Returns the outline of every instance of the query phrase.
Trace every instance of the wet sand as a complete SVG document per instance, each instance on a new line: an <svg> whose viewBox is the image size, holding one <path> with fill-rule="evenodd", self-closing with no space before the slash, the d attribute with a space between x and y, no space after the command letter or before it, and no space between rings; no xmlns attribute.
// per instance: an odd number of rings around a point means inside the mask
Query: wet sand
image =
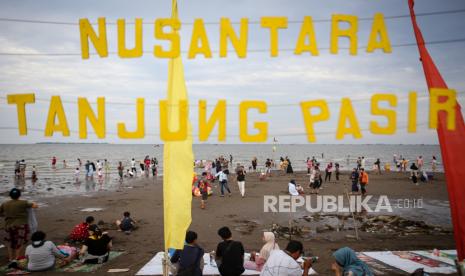
<svg viewBox="0 0 465 276"><path fill-rule="evenodd" d="M39 228L47 233L48 238L56 243L62 242L69 233L73 226L81 221L88 215L93 215L97 221L112 222L120 217L124 211L130 211L133 218L139 222L139 229L129 235L113 230L108 230L114 239L114 249L125 251L125 254L108 263L93 275L104 275L109 268L129 268L130 272L117 275L133 275L159 251L163 251L163 222L162 177L125 180L117 191L102 191L80 196L73 196L50 198L37 198L36 201L45 204L37 212ZM193 220L190 228L199 234L199 244L208 251L215 250L220 239L215 232L222 226L229 226L232 230L234 239L242 241L247 251L259 250L261 246L261 232L276 223L286 226L289 220L289 214L263 213L263 195L279 195L286 194L288 181L292 178L307 189L308 176L303 171L290 176L279 172L274 172L273 177L261 182L257 173L248 173L246 180L246 198L240 197L234 176L230 176L230 187L233 193L232 197L219 197L219 188L214 186L214 195L209 198L206 210L200 209L200 198L193 198L192 213ZM357 241L346 236L355 234L353 230L344 230L339 232L314 233L310 236L295 238L303 241L305 249L320 258L313 268L322 275L332 275L330 268L332 260L331 255L334 250L347 245L358 251L389 250L442 249L455 249L452 233L432 234L422 234L401 236L397 233L375 233L360 232L361 240ZM445 208L448 198L444 175L437 173L434 181L416 186L408 178L408 174L393 172L381 175L370 174L370 183L368 187L368 193L375 196L388 195L390 199L424 199L433 214L437 208ZM324 183L320 195L343 195L345 190L344 183L349 184L348 173L344 173L339 182ZM295 223L304 227L310 227L309 223L302 219L300 214L294 214ZM103 208L102 211L87 213L79 210L90 207ZM4 264L7 260L6 249L0 249L0 258ZM418 217L428 218L428 210L423 209ZM440 223L446 228L451 228L447 218ZM282 248L288 243L285 239L279 239L278 243ZM60 275L60 273L50 272L42 275ZM446 216L451 217L446 210Z"/></svg>

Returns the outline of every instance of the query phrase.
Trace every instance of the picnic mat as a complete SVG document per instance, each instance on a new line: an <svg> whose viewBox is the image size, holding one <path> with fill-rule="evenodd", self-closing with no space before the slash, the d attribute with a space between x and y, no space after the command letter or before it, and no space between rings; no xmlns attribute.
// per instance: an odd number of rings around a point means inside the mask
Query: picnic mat
<svg viewBox="0 0 465 276"><path fill-rule="evenodd" d="M138 271L136 275L163 275L163 270L162 261L164 252L158 252L147 264ZM203 257L204 261L203 275L220 275L215 261L210 259L210 255L206 252ZM245 270L242 275L259 275L260 273L259 271L251 270ZM248 260L250 258L250 254L246 253L244 258ZM312 268L309 274L317 274Z"/></svg>
<svg viewBox="0 0 465 276"><path fill-rule="evenodd" d="M81 263L78 259L75 259L69 264L61 268L57 269L55 269L55 271L62 272L93 272L97 270L105 264L85 264ZM4 273L8 275L28 274L28 272L20 270L8 270L7 266L2 266L4 267L0 267L0 274ZM111 250L108 262L109 261L123 254L125 252L116 251L112 251Z"/></svg>
<svg viewBox="0 0 465 276"><path fill-rule="evenodd" d="M408 275L419 268L423 268L425 272L429 273L448 274L453 274L457 273L454 260L457 258L456 250L440 250L438 256L433 255L433 251L420 250L418 251L387 251L365 252L358 252L357 256L369 266L375 275L380 275L403 274Z"/></svg>

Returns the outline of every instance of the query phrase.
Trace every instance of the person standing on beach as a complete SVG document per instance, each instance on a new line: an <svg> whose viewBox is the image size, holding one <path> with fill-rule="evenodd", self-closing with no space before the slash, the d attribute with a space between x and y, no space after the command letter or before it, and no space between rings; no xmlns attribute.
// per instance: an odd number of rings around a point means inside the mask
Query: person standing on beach
<svg viewBox="0 0 465 276"><path fill-rule="evenodd" d="M340 171L340 166L338 162L336 162L335 165L335 171L336 181L339 181Z"/></svg>
<svg viewBox="0 0 465 276"><path fill-rule="evenodd" d="M26 164L25 160L23 160L25 159L21 160L19 164L20 178L24 179L25 178Z"/></svg>
<svg viewBox="0 0 465 276"><path fill-rule="evenodd" d="M287 156L286 158L287 164L286 169L286 173L288 174L292 174L294 173L293 170L290 159Z"/></svg>
<svg viewBox="0 0 465 276"><path fill-rule="evenodd" d="M215 178L218 177L220 185L220 186L221 197L224 197L224 192L225 188L228 192L230 197L231 196L231 192L228 185L228 175L226 174L227 170L223 170L225 171L221 171L215 175ZM202 177L205 173L205 177L207 177L207 173L205 171L203 174L202 172Z"/></svg>
<svg viewBox="0 0 465 276"><path fill-rule="evenodd" d="M377 174L381 174L381 163L379 158L377 158L376 162L373 164L375 164L376 172Z"/></svg>
<svg viewBox="0 0 465 276"><path fill-rule="evenodd" d="M271 159L267 159L265 163L266 171L266 176L271 177L271 170L272 164Z"/></svg>
<svg viewBox="0 0 465 276"><path fill-rule="evenodd" d="M233 165L233 157L230 153L229 158L229 162L231 165L232 167Z"/></svg>
<svg viewBox="0 0 465 276"><path fill-rule="evenodd" d="M369 178L367 172L362 168L360 172L360 174L359 178L361 190L362 195L363 197L366 193L366 186L368 183L369 182Z"/></svg>
<svg viewBox="0 0 465 276"><path fill-rule="evenodd" d="M243 198L245 195L245 168L239 164L238 165L236 169L237 181L240 193Z"/></svg>
<svg viewBox="0 0 465 276"><path fill-rule="evenodd" d="M104 167L106 176L108 173L109 175L110 169L110 165L108 160L106 159L104 159Z"/></svg>
<svg viewBox="0 0 465 276"><path fill-rule="evenodd" d="M352 172L350 177L352 184L351 190L352 194L360 192L359 191L358 183L359 179L359 174L357 169L355 168L353 168Z"/></svg>
<svg viewBox="0 0 465 276"><path fill-rule="evenodd" d="M86 178L89 177L90 171L91 167L90 169L91 164L90 166L90 162L91 161L87 160L85 166L86 174Z"/></svg>
<svg viewBox="0 0 465 276"><path fill-rule="evenodd" d="M37 204L24 200L20 200L21 192L17 187L10 190L9 195L11 199L5 202L0 205L0 216L5 217L5 221L4 228L7 234L4 241L9 242L8 251L9 261L13 262L25 253L23 251L25 245L28 243L28 238L30 230L28 222L28 208L38 208Z"/></svg>
<svg viewBox="0 0 465 276"><path fill-rule="evenodd" d="M258 158L254 157L251 162L253 171L256 171L257 165L257 159Z"/></svg>
<svg viewBox="0 0 465 276"><path fill-rule="evenodd" d="M82 166L82 162L80 158L77 158L78 164L80 168Z"/></svg>
<svg viewBox="0 0 465 276"><path fill-rule="evenodd" d="M310 175L313 164L312 160L311 160L308 156L306 161L307 171L307 175Z"/></svg>
<svg viewBox="0 0 465 276"><path fill-rule="evenodd" d="M15 162L14 171L15 178L19 178L20 174L20 170L19 165L20 162L18 160Z"/></svg>
<svg viewBox="0 0 465 276"><path fill-rule="evenodd" d="M435 172L436 172L437 166L438 160L437 162L436 156L432 156L431 167L432 165L432 171Z"/></svg>
<svg viewBox="0 0 465 276"><path fill-rule="evenodd" d="M38 180L36 170L36 168L34 164L32 167L32 172L31 179L34 184L37 180Z"/></svg>
<svg viewBox="0 0 465 276"><path fill-rule="evenodd" d="M52 157L52 163L51 161L52 168L55 168L57 160L55 156Z"/></svg>
<svg viewBox="0 0 465 276"><path fill-rule="evenodd" d="M120 161L118 166L117 168L120 179L121 182L123 179L124 166L123 165L121 161Z"/></svg>
<svg viewBox="0 0 465 276"><path fill-rule="evenodd" d="M131 171L135 174L137 174L136 163L135 159L133 157L131 161L130 160L131 166Z"/></svg>
<svg viewBox="0 0 465 276"><path fill-rule="evenodd" d="M327 166L325 170L325 182L329 181L330 182L331 182L331 178L333 167L333 165L331 161Z"/></svg>
<svg viewBox="0 0 465 276"><path fill-rule="evenodd" d="M424 163L422 156L421 155L417 158L417 162L418 170L421 171L423 167Z"/></svg>
<svg viewBox="0 0 465 276"><path fill-rule="evenodd" d="M361 169L365 169L366 161L364 156L362 156L361 161Z"/></svg>
<svg viewBox="0 0 465 276"><path fill-rule="evenodd" d="M199 191L201 195L201 203L200 207L201 209L205 209L206 207L206 203L208 199L208 193L210 186L206 178L206 175L202 174L202 176L200 180L198 181L198 185Z"/></svg>

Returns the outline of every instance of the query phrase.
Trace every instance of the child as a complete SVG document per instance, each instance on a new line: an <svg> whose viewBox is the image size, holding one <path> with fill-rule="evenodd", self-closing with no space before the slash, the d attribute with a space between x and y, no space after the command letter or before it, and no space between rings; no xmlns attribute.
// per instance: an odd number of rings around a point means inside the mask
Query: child
<svg viewBox="0 0 465 276"><path fill-rule="evenodd" d="M102 168L99 168L98 171L98 177L99 181L103 180L103 173Z"/></svg>
<svg viewBox="0 0 465 276"><path fill-rule="evenodd" d="M68 238L72 241L82 242L88 238L88 229L90 225L94 223L94 217L92 216L88 216L85 221L75 226Z"/></svg>
<svg viewBox="0 0 465 276"><path fill-rule="evenodd" d="M76 180L80 179L79 178L80 170L78 166L75 170L74 175Z"/></svg>
<svg viewBox="0 0 465 276"><path fill-rule="evenodd" d="M305 194L304 189L300 184L296 184L296 190L298 191L299 195L301 195Z"/></svg>
<svg viewBox="0 0 465 276"><path fill-rule="evenodd" d="M37 181L37 179L36 168L34 164L32 167L32 180L33 182Z"/></svg>
<svg viewBox="0 0 465 276"><path fill-rule="evenodd" d="M202 196L201 203L201 209L205 209L205 204L208 198L208 189L210 186L206 179L203 178L199 181L198 186L198 187Z"/></svg>
<svg viewBox="0 0 465 276"><path fill-rule="evenodd" d="M130 217L130 213L126 211L126 212L123 213L123 218L122 220L118 220L117 219L116 224L119 228L119 229L127 234L129 234L136 228L135 223L135 221Z"/></svg>
<svg viewBox="0 0 465 276"><path fill-rule="evenodd" d="M126 177L128 177L132 178L134 175L134 173L128 169L127 172Z"/></svg>

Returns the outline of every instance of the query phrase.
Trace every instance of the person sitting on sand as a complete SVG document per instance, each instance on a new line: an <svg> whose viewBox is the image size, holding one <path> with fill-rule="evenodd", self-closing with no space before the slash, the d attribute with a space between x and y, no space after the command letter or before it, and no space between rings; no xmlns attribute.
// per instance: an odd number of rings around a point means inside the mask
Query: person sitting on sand
<svg viewBox="0 0 465 276"><path fill-rule="evenodd" d="M297 189L295 180L290 180L290 182L288 184L288 190L290 195L293 196L299 196L299 193Z"/></svg>
<svg viewBox="0 0 465 276"><path fill-rule="evenodd" d="M204 264L203 259L204 249L197 245L197 233L192 231L187 231L185 239L185 244L182 250L176 250L170 260L174 264L178 265L177 275L184 275L201 276Z"/></svg>
<svg viewBox="0 0 465 276"><path fill-rule="evenodd" d="M285 250L273 250L271 253L262 270L260 276L274 276L279 275L298 276L302 275L307 276L312 265L311 258L305 260L303 264L303 274L301 266L297 261L304 251L302 243L298 241L291 240L287 245Z"/></svg>
<svg viewBox="0 0 465 276"><path fill-rule="evenodd" d="M305 193L304 189L300 184L296 184L296 189L299 194L300 195L304 195Z"/></svg>
<svg viewBox="0 0 465 276"><path fill-rule="evenodd" d="M373 274L369 268L364 262L357 258L356 254L350 247L344 247L339 249L333 253L335 260L331 267L335 274L335 276L373 276Z"/></svg>
<svg viewBox="0 0 465 276"><path fill-rule="evenodd" d="M121 220L116 220L116 224L120 230L126 233L126 234L130 234L131 232L131 231L135 230L136 226L136 224L134 220L130 217L130 213L127 211L126 210L123 214L123 219Z"/></svg>
<svg viewBox="0 0 465 276"><path fill-rule="evenodd" d="M263 235L262 239L265 243L261 249L258 256L255 252L251 252L250 260L244 263L244 268L251 270L261 271L264 265L269 257L272 250L280 250L279 246L275 241L275 237L274 233L270 232L264 232Z"/></svg>
<svg viewBox="0 0 465 276"><path fill-rule="evenodd" d="M93 224L88 228L89 236L85 241L79 253L82 262L89 264L97 264L103 263L108 261L109 255L110 250L112 246L112 238L108 236L106 232L103 233L97 225Z"/></svg>
<svg viewBox="0 0 465 276"><path fill-rule="evenodd" d="M244 250L243 246L241 242L232 240L232 233L228 227L223 227L218 230L218 235L224 240L218 244L215 256L216 263L218 264L218 268L221 275L226 276L238 276L242 274L245 270L243 266L244 262Z"/></svg>
<svg viewBox="0 0 465 276"><path fill-rule="evenodd" d="M125 177L129 177L130 178L134 177L134 175L133 171L132 171L128 169L127 170Z"/></svg>
<svg viewBox="0 0 465 276"><path fill-rule="evenodd" d="M32 234L31 238L32 244L27 246L25 255L27 259L27 270L31 272L35 272L51 270L58 266L60 267L70 262L75 256L72 256L59 250L53 242L45 240L46 234L41 231L37 231ZM63 260L60 262L56 262L56 256Z"/></svg>
<svg viewBox="0 0 465 276"><path fill-rule="evenodd" d="M76 242L81 242L85 241L88 237L88 229L90 225L94 223L94 221L95 221L93 216L90 216L86 217L85 221L75 226L69 236L69 240Z"/></svg>

